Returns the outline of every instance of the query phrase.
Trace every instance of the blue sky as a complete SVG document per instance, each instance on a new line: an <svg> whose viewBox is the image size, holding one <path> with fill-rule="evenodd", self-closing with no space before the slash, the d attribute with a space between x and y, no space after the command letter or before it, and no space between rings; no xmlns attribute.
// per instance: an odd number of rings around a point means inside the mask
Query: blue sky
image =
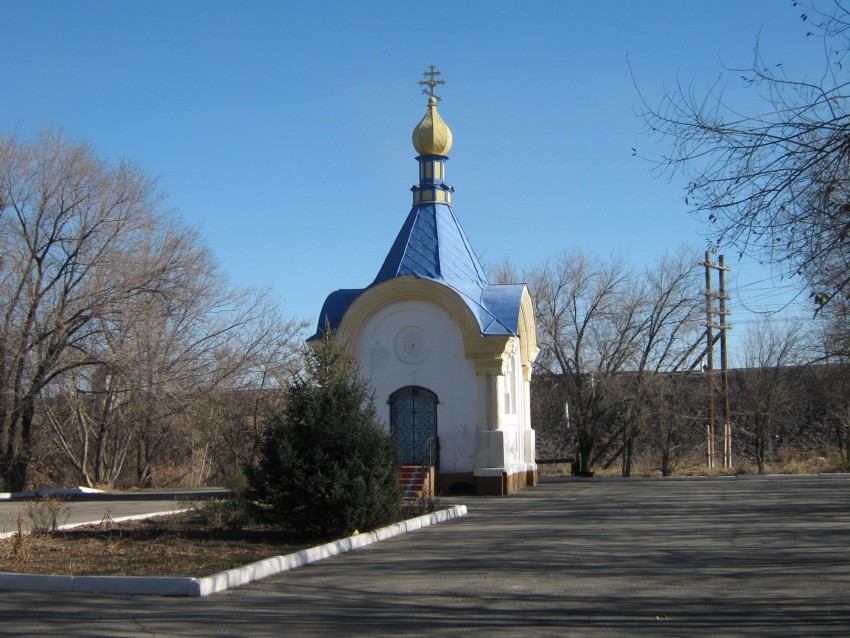
<svg viewBox="0 0 850 638"><path fill-rule="evenodd" d="M482 261L497 263L507 254L521 269L574 246L604 256L613 250L624 253L639 268L682 244L705 248L700 225L686 213L682 179L659 179L632 148L648 156L659 150L642 134L630 65L642 92L654 103L678 81L701 88L714 83L723 68L750 64L757 37L768 59L784 62L789 72L817 73L823 55L789 0L510 2L494 0L322 2L175 0L61 2L0 0L0 129L31 133L44 123L61 127L74 139L90 141L102 156L134 160L159 179L176 214L201 231L233 282L272 288L291 314L315 319L328 292L340 287L363 287L373 280L410 207L410 187L418 178L410 134L427 108L416 82L430 63L444 72L440 113L455 134L447 178L455 187L454 208ZM777 311L787 304L793 287L747 257L740 263L729 250L734 336L739 339L756 312ZM728 72L731 96L739 95L735 75ZM784 312L803 306L804 294ZM742 105L755 104L742 92Z"/></svg>

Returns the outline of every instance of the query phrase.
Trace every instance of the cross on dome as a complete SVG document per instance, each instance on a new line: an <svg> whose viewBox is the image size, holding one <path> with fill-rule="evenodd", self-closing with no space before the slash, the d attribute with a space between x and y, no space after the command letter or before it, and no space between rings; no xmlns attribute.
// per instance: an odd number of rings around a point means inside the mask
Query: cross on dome
<svg viewBox="0 0 850 638"><path fill-rule="evenodd" d="M427 70L422 74L429 79L419 81L418 84L426 86L429 88L423 88L422 93L430 96L440 102L442 98L434 93L436 86L447 83L443 80L434 78L441 75L441 73L434 65L430 65L428 70Z"/></svg>
<svg viewBox="0 0 850 638"><path fill-rule="evenodd" d="M422 92L428 95L428 111L413 131L413 144L420 156L439 156L446 158L452 145L452 133L437 111L437 102L442 98L434 93L434 88L446 82L436 78L442 74L434 65L430 65L429 69L422 74L429 79L419 81L420 85L427 86ZM441 203L451 203L449 197ZM444 172L440 169L440 177L442 178ZM423 203L419 201L415 203Z"/></svg>

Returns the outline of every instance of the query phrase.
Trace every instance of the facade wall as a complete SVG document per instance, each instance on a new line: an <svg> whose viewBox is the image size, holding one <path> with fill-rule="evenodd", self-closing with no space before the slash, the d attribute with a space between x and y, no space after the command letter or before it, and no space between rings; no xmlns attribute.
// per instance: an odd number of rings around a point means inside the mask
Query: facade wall
<svg viewBox="0 0 850 638"><path fill-rule="evenodd" d="M438 283L425 279L404 276L391 279L367 290L350 306L336 334L375 391L377 413L389 431L391 417L388 399L397 390L410 386L425 388L437 396L437 432L440 442L440 461L436 482L438 491L449 493L457 488L468 489L480 494L507 494L523 486L536 484L535 439L530 420L529 383L532 363L537 352L530 298L525 292L520 310L519 336L499 335L482 336L477 321L457 293Z"/></svg>
<svg viewBox="0 0 850 638"><path fill-rule="evenodd" d="M530 426L525 419L524 397L522 386L522 368L518 338L514 336L513 345L513 350L505 366L505 374L497 378L503 397L502 415L499 429L504 430L506 434L506 440L508 448L506 452L506 471L510 474L526 472L526 468L524 463L526 438L523 432Z"/></svg>
<svg viewBox="0 0 850 638"><path fill-rule="evenodd" d="M476 409L478 391L475 365L465 357L462 333L455 322L441 307L423 300L399 300L384 306L372 315L363 327L357 339L358 349L355 355L361 366L361 372L371 383L375 391L378 414L389 430L390 422L389 396L398 389L407 386L421 386L433 392L438 396L437 425L440 444L440 472L467 472L472 470L475 456Z"/></svg>

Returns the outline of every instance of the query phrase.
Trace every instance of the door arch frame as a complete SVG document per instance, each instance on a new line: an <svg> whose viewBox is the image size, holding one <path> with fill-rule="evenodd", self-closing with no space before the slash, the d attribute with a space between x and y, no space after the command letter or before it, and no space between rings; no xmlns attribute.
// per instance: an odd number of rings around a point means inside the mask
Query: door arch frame
<svg viewBox="0 0 850 638"><path fill-rule="evenodd" d="M425 451L424 446L429 439L433 439L432 447L433 453L433 467L439 468L440 445L438 423L438 411L437 407L440 403L438 395L433 391L423 386L415 385L408 385L396 389L390 395L387 401L390 407L390 432L394 439L402 450L402 464L405 462L403 445L398 441L396 415L395 407L397 399L401 398L401 393L406 391L412 394L420 392L433 399L433 427L427 432L428 436L422 442L423 446L418 450L414 451L414 465L421 465L424 461ZM413 411L414 447L417 444L415 410ZM416 458L417 454L423 458Z"/></svg>

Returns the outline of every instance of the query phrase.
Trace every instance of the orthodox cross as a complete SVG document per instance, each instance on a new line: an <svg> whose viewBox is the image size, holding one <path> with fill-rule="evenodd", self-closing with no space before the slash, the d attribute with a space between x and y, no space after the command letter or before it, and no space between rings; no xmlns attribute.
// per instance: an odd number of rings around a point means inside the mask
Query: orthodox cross
<svg viewBox="0 0 850 638"><path fill-rule="evenodd" d="M417 84L426 86L429 88L423 88L422 93L434 97L437 101L441 101L441 97L435 94L434 90L437 85L445 84L444 80L435 79L436 77L441 75L441 73L434 65L430 65L429 69L422 74L429 79L420 81Z"/></svg>

